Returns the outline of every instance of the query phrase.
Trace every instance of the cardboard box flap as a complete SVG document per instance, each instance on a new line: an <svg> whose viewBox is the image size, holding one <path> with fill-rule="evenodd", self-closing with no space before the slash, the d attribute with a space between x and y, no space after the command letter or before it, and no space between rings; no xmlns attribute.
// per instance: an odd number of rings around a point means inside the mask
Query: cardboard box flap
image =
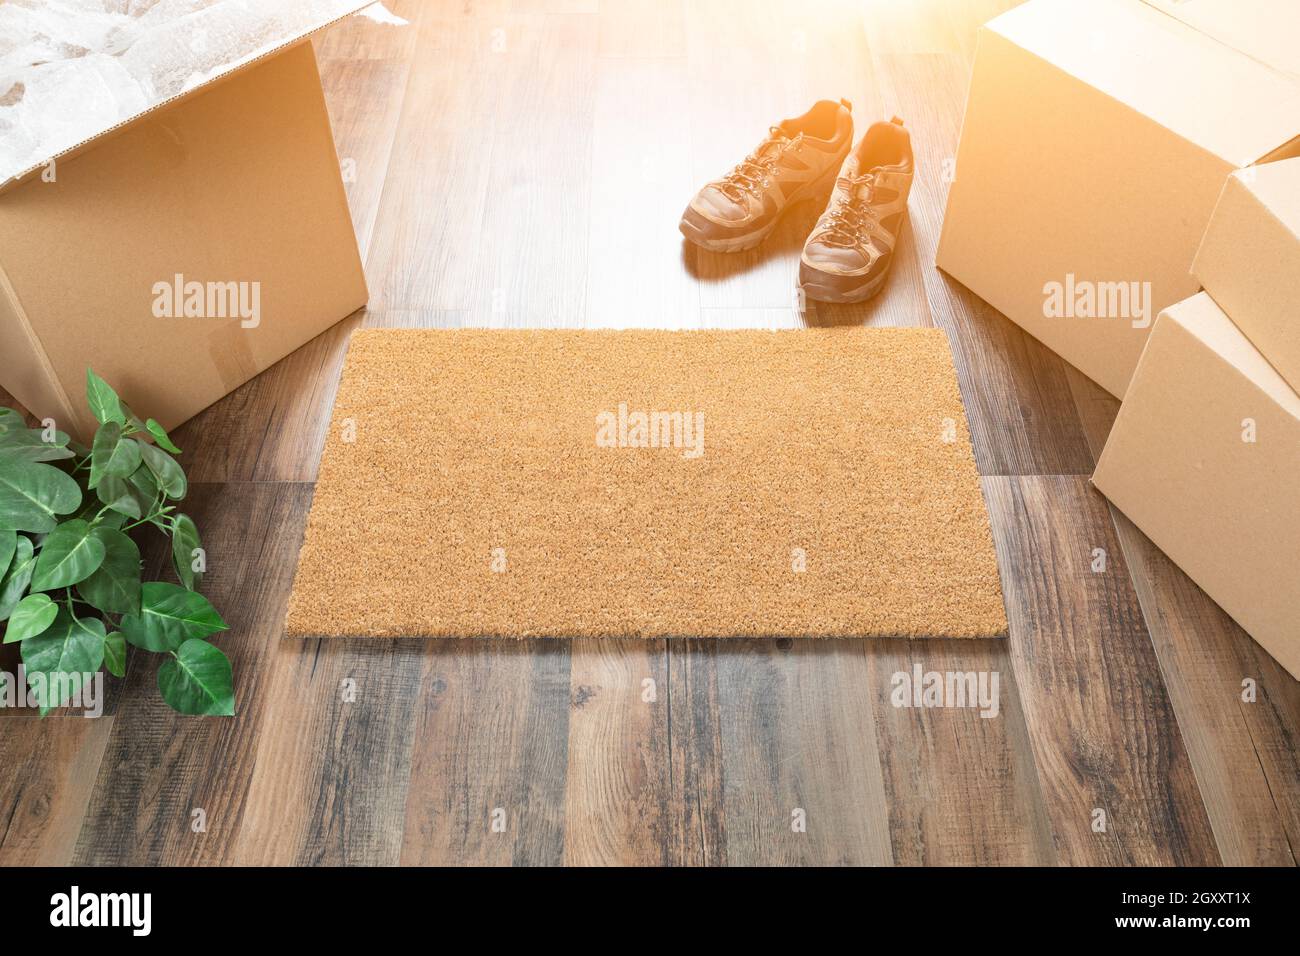
<svg viewBox="0 0 1300 956"><path fill-rule="evenodd" d="M1143 0L1148 4L1266 66L1300 79L1300 4L1293 0Z"/></svg>
<svg viewBox="0 0 1300 956"><path fill-rule="evenodd" d="M1252 164L1294 141L1300 131L1300 83L1250 58L1244 57L1229 46L1140 0L1040 0L1017 7L988 22L985 27L1237 167ZM1116 143L1116 168L1107 175L1121 174L1125 144Z"/></svg>
<svg viewBox="0 0 1300 956"><path fill-rule="evenodd" d="M0 36L17 51L0 64L22 63L24 51L31 66L12 67L0 73L0 92L10 91L0 109L0 121L11 128L0 151L0 194L33 176L55 161L75 155L153 112L162 109L291 46L372 4L374 0L216 0L197 10L189 9L180 17L168 7L151 8L138 18L107 13L105 24L95 34L103 46L64 60L49 56L42 50L43 29L68 38L81 35L70 23L65 33L55 21L39 26L16 21L35 31L31 37ZM68 118L83 100L78 83L89 83L96 94L82 121ZM66 7L51 7L40 14L49 19L73 17ZM57 115L59 123L30 128L35 119ZM154 14L159 21L137 26Z"/></svg>
<svg viewBox="0 0 1300 956"><path fill-rule="evenodd" d="M1260 352L1232 322L1207 294L1201 293L1167 309L1164 315L1174 320L1203 342L1254 384L1288 414L1300 421L1300 397Z"/></svg>
<svg viewBox="0 0 1300 956"><path fill-rule="evenodd" d="M1300 237L1300 157L1265 164L1251 170L1247 177L1239 173L1233 174L1241 179L1243 186L1257 197L1260 202L1295 236Z"/></svg>

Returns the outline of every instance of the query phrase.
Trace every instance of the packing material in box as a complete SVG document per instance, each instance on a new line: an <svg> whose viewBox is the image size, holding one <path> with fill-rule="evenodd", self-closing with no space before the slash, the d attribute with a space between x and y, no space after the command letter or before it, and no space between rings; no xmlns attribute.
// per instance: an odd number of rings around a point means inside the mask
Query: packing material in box
<svg viewBox="0 0 1300 956"><path fill-rule="evenodd" d="M91 366L141 412L169 428L182 422L364 304L368 296L309 34L366 5L364 0L290 0L286 3L213 1L141 7L142 15L98 12L108 20L90 29L72 1L0 21L1 30L37 17L61 17L68 22L33 26L26 47L5 55L0 76L0 123L6 126L0 166L0 384L35 414L87 441L96 426L84 403L86 369ZM94 50L69 42L42 49L52 29L84 33Z"/></svg>
<svg viewBox="0 0 1300 956"><path fill-rule="evenodd" d="M1296 17L1294 0L1250 0L1251 8L1274 10L1277 19L1244 18L1235 0L1203 0L1157 7L1141 0L1033 0L990 21L981 30L936 264L1108 390L1122 397L1159 309L1191 295L1199 286L1188 270L1225 178L1238 167L1300 154L1300 83L1243 45L1259 41L1269 56L1286 57L1271 33ZM1187 8L1196 27L1178 17Z"/></svg>
<svg viewBox="0 0 1300 956"><path fill-rule="evenodd" d="M1228 177L1193 264L1193 273L1216 302L1293 387L1300 391L1300 157L1239 171Z"/></svg>
<svg viewBox="0 0 1300 956"><path fill-rule="evenodd" d="M1297 478L1300 474L1300 397L1204 291L1167 309L1159 316L1093 476L1095 485L1293 676L1300 677L1300 509L1296 505Z"/></svg>

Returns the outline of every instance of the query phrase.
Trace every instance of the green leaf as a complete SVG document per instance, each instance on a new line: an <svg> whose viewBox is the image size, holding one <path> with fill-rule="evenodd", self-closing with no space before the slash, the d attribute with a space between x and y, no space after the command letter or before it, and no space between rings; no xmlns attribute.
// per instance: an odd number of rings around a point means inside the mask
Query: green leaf
<svg viewBox="0 0 1300 956"><path fill-rule="evenodd" d="M122 409L120 400L117 394L107 383L88 368L87 373L87 402L93 414L100 423L115 422L120 425L126 425L127 419Z"/></svg>
<svg viewBox="0 0 1300 956"><path fill-rule="evenodd" d="M141 433L145 433L147 429L145 423L135 414L127 403L119 399L119 404L124 416L126 420L126 425L124 432L128 434Z"/></svg>
<svg viewBox="0 0 1300 956"><path fill-rule="evenodd" d="M94 532L89 523L81 519L73 519L58 526L44 541L31 584L34 591L46 591L75 584L88 578L102 563L105 557L105 544Z"/></svg>
<svg viewBox="0 0 1300 956"><path fill-rule="evenodd" d="M196 572L193 568L195 557L194 552L202 547L197 527L192 519L182 513L175 516L172 540L172 551L174 566L179 578L188 590L197 590L202 578L201 572Z"/></svg>
<svg viewBox="0 0 1300 956"><path fill-rule="evenodd" d="M226 623L208 601L198 593L167 582L147 582L142 587L141 610L139 614L128 614L122 618L119 625L130 643L143 649L156 652L174 651L187 640L205 637L227 628Z"/></svg>
<svg viewBox="0 0 1300 956"><path fill-rule="evenodd" d="M171 441L167 433L157 421L150 417L146 424L147 430L154 438L158 446L173 454L181 454L181 450Z"/></svg>
<svg viewBox="0 0 1300 956"><path fill-rule="evenodd" d="M164 661L158 671L158 684L161 695L166 703L179 713L190 715L217 716L232 716L234 712L233 679L230 662L218 648L202 640L190 639L180 646L174 657Z"/></svg>
<svg viewBox="0 0 1300 956"><path fill-rule="evenodd" d="M106 635L105 646L105 656L104 661L106 669L114 676L120 678L125 677L126 661L126 650L127 646L124 637L121 632L113 632Z"/></svg>
<svg viewBox="0 0 1300 956"><path fill-rule="evenodd" d="M0 461L24 461L33 462L63 460L74 457L74 452L67 447L70 438L64 433L56 432L54 441L45 441L43 429L24 429L0 434Z"/></svg>
<svg viewBox="0 0 1300 956"><path fill-rule="evenodd" d="M7 407L0 407L0 441L6 433L28 429L24 416L14 409Z"/></svg>
<svg viewBox="0 0 1300 956"><path fill-rule="evenodd" d="M46 533L53 531L58 521L56 515L73 513L80 507L82 495L80 488L72 477L55 467L42 463L0 461L0 529Z"/></svg>
<svg viewBox="0 0 1300 956"><path fill-rule="evenodd" d="M127 478L137 470L141 463L141 444L134 440L123 438L122 427L115 422L108 422L97 429L92 448L89 487L93 489L106 477Z"/></svg>
<svg viewBox="0 0 1300 956"><path fill-rule="evenodd" d="M10 530L0 530L0 580L4 576L8 569L17 547L17 533Z"/></svg>
<svg viewBox="0 0 1300 956"><path fill-rule="evenodd" d="M7 644L20 642L36 636L46 631L56 618L59 608L45 593L30 594L20 601L10 617L6 629L3 643Z"/></svg>
<svg viewBox="0 0 1300 956"><path fill-rule="evenodd" d="M100 526L93 529L92 535L101 542L105 550L105 557L96 571L76 586L81 597L100 611L117 614L139 614L141 609L141 563L139 550L135 543L122 531Z"/></svg>
<svg viewBox="0 0 1300 956"><path fill-rule="evenodd" d="M53 624L46 632L22 642L22 659L42 716L66 702L82 685L87 677L98 671L103 663L105 651L105 630L103 622L94 618L74 619L66 608L61 608ZM32 680L37 675L43 675L43 681Z"/></svg>
<svg viewBox="0 0 1300 956"><path fill-rule="evenodd" d="M143 516L140 504L130 485L124 479L112 476L106 476L101 480L96 489L96 493L100 501L115 512L137 520Z"/></svg>
<svg viewBox="0 0 1300 956"><path fill-rule="evenodd" d="M7 620L26 592L31 579L36 560L32 541L25 536L18 536L16 550L9 569L0 581L0 621Z"/></svg>
<svg viewBox="0 0 1300 956"><path fill-rule="evenodd" d="M155 478L157 485L169 498L178 500L185 497L187 486L186 476L178 463L166 452L157 447L137 441L145 465Z"/></svg>

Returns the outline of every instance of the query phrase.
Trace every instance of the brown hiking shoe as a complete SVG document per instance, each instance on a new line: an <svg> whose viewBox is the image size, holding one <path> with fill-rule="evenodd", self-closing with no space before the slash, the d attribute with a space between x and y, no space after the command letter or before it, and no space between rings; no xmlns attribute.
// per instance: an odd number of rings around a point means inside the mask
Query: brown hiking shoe
<svg viewBox="0 0 1300 956"><path fill-rule="evenodd" d="M843 99L838 103L820 100L806 114L771 127L767 138L726 176L705 186L692 200L682 216L679 229L688 240L705 249L718 252L740 251L755 246L772 231L783 212L795 203L807 199L823 200L833 186L834 178L852 143L851 103Z"/></svg>
<svg viewBox="0 0 1300 956"><path fill-rule="evenodd" d="M910 135L896 116L891 121L874 123L842 165L829 205L806 242L800 261L800 284L809 299L833 303L861 302L875 294L883 285L892 263L894 246L905 219L914 166Z"/></svg>

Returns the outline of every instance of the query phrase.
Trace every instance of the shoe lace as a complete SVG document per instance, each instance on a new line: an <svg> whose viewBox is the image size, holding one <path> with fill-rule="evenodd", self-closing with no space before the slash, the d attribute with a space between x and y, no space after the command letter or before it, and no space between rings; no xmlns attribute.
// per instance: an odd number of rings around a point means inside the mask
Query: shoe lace
<svg viewBox="0 0 1300 956"><path fill-rule="evenodd" d="M729 173L717 183L718 189L733 200L740 201L745 191L757 197L761 188L769 187L781 157L790 150L798 148L802 142L802 132L791 138L778 126L771 126L769 130L769 136L756 151L748 155Z"/></svg>
<svg viewBox="0 0 1300 956"><path fill-rule="evenodd" d="M855 177L838 177L836 184L838 194L829 211L824 224L826 230L821 240L831 245L854 246L860 241L862 228L871 217L870 208L875 185L874 172Z"/></svg>

